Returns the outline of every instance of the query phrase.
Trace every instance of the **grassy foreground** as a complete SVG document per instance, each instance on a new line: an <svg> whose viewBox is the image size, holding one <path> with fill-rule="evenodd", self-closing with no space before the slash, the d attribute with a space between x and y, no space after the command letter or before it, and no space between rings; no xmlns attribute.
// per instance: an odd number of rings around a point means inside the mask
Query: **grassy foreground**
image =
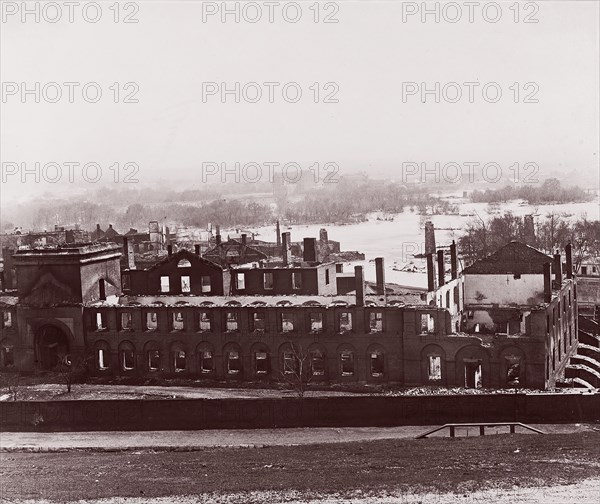
<svg viewBox="0 0 600 504"><path fill-rule="evenodd" d="M81 452L55 453L2 453L0 466L1 500L46 499L59 502L112 497L149 497L279 490L296 490L304 499L333 494L340 496L379 494L383 491L422 492L455 492L464 494L483 489L566 484L600 477L600 431L564 435L502 435L462 438L435 438L423 440L390 440L320 445L270 447L251 449L218 448L189 452L139 452L107 453ZM247 496L243 502L253 502Z"/></svg>

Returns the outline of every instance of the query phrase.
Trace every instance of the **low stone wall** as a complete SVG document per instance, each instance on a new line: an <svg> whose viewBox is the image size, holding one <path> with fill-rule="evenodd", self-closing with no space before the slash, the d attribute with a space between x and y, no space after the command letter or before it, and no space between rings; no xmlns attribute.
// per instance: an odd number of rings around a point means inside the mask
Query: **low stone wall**
<svg viewBox="0 0 600 504"><path fill-rule="evenodd" d="M600 422L600 394L560 394L512 395L491 395L426 396L410 397L357 397L254 399L116 400L2 402L1 407L0 426L2 431L166 430L179 430L302 427L398 426L403 425L437 425L454 422L488 422L517 421L528 423Z"/></svg>

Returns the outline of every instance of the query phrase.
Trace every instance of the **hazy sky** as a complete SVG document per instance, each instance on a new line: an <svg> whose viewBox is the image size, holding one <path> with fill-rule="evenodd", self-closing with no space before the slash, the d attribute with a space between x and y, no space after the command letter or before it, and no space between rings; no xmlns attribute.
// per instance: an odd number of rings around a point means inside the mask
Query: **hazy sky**
<svg viewBox="0 0 600 504"><path fill-rule="evenodd" d="M119 19L128 14L139 23L114 23L113 0L101 3L103 17L96 23L86 22L79 7L74 10L74 23L69 23L67 6L63 6L62 19L55 23L46 22L56 14L46 10L37 24L30 15L23 24L20 13L8 16L4 0L1 42L1 78L4 92L1 115L1 162L24 162L33 169L35 162L97 162L103 169L102 182L112 181L111 164L131 161L140 166L136 177L142 184L161 178L185 179L189 186L200 186L202 162L298 162L305 170L315 162L337 162L341 173L359 170L398 176L403 162L497 162L506 170L515 163L536 162L540 167L540 176L555 171L586 173L598 180L599 100L598 1L544 1L520 4L518 24L514 22L514 1L500 3L502 17L496 24L485 20L480 7L474 7L474 22L470 24L468 6L458 1L463 17L456 23L447 22L458 13L448 8L437 23L431 14L423 23L419 13L403 18L416 2L345 1L319 5L320 22L314 23L314 2L300 2L302 17L297 23L285 22L281 5L274 7L274 23L268 22L269 6L257 1L263 18L255 23L246 22L258 12L247 7L237 24L231 14L223 24L219 14L203 19L203 10L222 9L222 2L173 1L140 1L136 12L123 1ZM257 103L235 103L232 95L222 104L219 94L202 99L203 82L234 84L259 83L264 97ZM462 99L456 103L436 102L430 94L424 104L420 92L403 100L402 91L405 82L426 83L433 90L435 83L461 83ZM35 183L31 174L24 185L18 175L9 175L2 189L3 201L55 186ZM23 81L30 88L50 82L61 83L62 97L58 103L34 102L35 95L21 96ZM100 102L88 104L82 96L81 86L96 82L102 91ZM292 99L298 86L303 92L300 101L288 104L281 92L284 83L298 83L287 90ZM495 82L488 95L492 100L498 87L503 95L495 104L483 99L482 85ZM121 103L134 87L122 88L127 82L136 83L138 103ZM64 82L78 82L72 104ZM265 82L274 82L274 103L269 103ZM470 104L466 82L478 83ZM119 104L109 86L120 83ZM338 103L322 103L333 89ZM314 101L314 82L319 83L319 104ZM297 14L294 7L285 7L289 20ZM455 99L455 88L447 86L448 99ZM82 182L81 170L75 169L75 182ZM45 87L51 100L56 95L53 87ZM338 23L321 22L327 14ZM497 16L493 9L486 11L489 20ZM540 22L523 23L525 15ZM539 103L523 103L528 96ZM516 103L514 82L520 90ZM69 172L64 167L63 186ZM254 87L246 89L253 99Z"/></svg>

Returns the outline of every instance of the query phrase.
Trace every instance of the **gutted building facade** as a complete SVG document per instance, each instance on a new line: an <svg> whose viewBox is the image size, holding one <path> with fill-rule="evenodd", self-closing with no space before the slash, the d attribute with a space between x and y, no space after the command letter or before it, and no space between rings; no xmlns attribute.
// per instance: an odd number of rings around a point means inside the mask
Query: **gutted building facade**
<svg viewBox="0 0 600 504"><path fill-rule="evenodd" d="M430 288L426 305L408 305L386 293L382 260L378 260L378 276L375 289L366 289L361 266L355 268L353 284L338 295L335 263L318 263L310 255L315 243L305 242L305 260L294 263L284 250L283 261L275 265L237 265L226 268L194 252L182 250L143 270L119 267L120 246L108 244L92 244L67 247L19 250L14 256L19 290L0 295L2 366L27 372L54 367L63 354L88 356L91 373L98 376L181 377L227 380L280 380L293 373L301 359L314 382L392 382L407 385L441 385L451 387L506 387L549 388L563 378L577 347L577 285L569 269L562 275L560 257L551 258L516 241L459 273L456 246L450 246L450 274L448 279L446 252L437 252L437 276L432 253L428 257Z"/></svg>

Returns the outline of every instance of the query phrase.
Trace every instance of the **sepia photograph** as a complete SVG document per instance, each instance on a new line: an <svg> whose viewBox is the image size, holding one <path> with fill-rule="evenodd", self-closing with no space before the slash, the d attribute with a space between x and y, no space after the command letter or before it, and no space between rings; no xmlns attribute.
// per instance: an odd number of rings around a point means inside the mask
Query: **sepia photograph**
<svg viewBox="0 0 600 504"><path fill-rule="evenodd" d="M599 504L600 493L600 0L216 0L0 0L0 504Z"/></svg>

